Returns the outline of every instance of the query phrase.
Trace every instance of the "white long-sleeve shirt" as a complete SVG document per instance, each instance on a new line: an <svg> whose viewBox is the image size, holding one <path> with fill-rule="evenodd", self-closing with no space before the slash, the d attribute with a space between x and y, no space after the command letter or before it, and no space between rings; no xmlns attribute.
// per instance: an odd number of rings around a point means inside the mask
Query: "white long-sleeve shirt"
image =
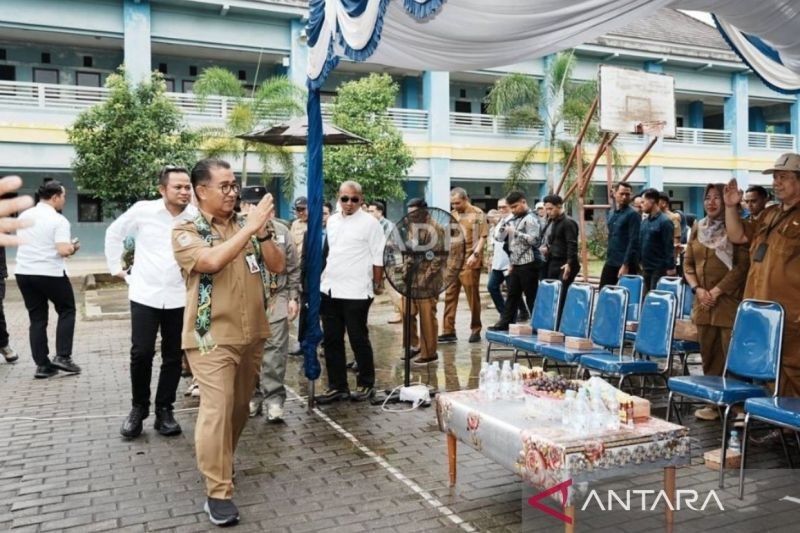
<svg viewBox="0 0 800 533"><path fill-rule="evenodd" d="M148 201L140 201L135 204L108 227L105 236L105 252L108 268L111 274L116 274L122 271L121 260L124 239L129 236L135 237L135 259L131 272L126 279L129 285L129 299L134 302L158 309L174 309L184 307L186 298L185 284L173 255L172 240L172 228L178 223L195 219L198 212L194 206L190 205L180 214L173 217L166 207L163 199Z"/></svg>

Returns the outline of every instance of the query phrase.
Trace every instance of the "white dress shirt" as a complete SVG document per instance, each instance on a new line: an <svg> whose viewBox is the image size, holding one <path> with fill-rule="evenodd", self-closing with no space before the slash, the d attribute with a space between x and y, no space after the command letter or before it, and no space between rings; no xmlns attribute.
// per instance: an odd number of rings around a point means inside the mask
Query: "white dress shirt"
<svg viewBox="0 0 800 533"><path fill-rule="evenodd" d="M358 209L353 215L345 216L340 212L330 216L326 226L329 249L326 266L321 279L321 292L329 294L332 298L361 300L373 297L373 266L383 266L383 253L385 241L384 233L380 224L373 216Z"/></svg>
<svg viewBox="0 0 800 533"><path fill-rule="evenodd" d="M19 221L30 220L34 222L32 226L18 230L17 235L23 241L17 249L15 274L61 277L65 275L65 259L57 252L56 243L69 244L71 240L69 221L49 204L40 201L34 207L23 212L18 217Z"/></svg>
<svg viewBox="0 0 800 533"><path fill-rule="evenodd" d="M105 236L105 252L108 268L111 274L122 272L121 259L125 237L132 236L135 240L135 258L131 273L125 278L129 285L129 300L156 309L174 309L184 307L186 299L186 289L180 270L174 258L172 244L172 229L176 224L193 219L197 216L198 210L190 204L178 216L173 216L167 209L163 199L148 201L140 201L135 204L108 227Z"/></svg>
<svg viewBox="0 0 800 533"><path fill-rule="evenodd" d="M507 271L510 265L510 260L508 254L503 248L505 240L499 240L497 237L498 230L514 216L512 215L508 215L498 222L491 234L493 242L493 254L491 270Z"/></svg>

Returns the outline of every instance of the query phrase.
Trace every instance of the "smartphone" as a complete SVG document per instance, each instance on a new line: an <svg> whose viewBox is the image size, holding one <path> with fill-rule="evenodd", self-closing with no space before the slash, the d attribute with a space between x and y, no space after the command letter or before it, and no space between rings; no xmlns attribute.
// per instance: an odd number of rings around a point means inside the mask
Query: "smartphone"
<svg viewBox="0 0 800 533"><path fill-rule="evenodd" d="M268 192L265 186L258 185L248 186L242 188L240 192L240 197L241 201L246 203L257 204Z"/></svg>

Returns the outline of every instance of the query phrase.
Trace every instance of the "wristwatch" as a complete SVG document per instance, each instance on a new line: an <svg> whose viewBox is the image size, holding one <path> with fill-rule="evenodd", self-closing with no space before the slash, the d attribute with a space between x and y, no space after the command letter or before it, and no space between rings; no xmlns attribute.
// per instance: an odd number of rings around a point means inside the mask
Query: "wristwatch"
<svg viewBox="0 0 800 533"><path fill-rule="evenodd" d="M268 221L265 227L266 229L266 234L263 238L256 236L256 240L260 243L266 242L268 240L272 240L275 235L275 231L271 221Z"/></svg>
<svg viewBox="0 0 800 533"><path fill-rule="evenodd" d="M698 288L698 286L696 285L691 287L691 292L695 295Z"/></svg>

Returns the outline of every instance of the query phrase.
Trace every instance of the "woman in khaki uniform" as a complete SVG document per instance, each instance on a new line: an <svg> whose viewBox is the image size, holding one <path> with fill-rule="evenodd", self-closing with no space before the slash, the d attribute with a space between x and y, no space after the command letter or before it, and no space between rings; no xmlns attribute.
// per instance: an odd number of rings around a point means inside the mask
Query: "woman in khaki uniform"
<svg viewBox="0 0 800 533"><path fill-rule="evenodd" d="M732 244L727 237L723 199L723 183L707 185L704 198L704 206L707 216L694 224L686 249L684 270L686 280L695 295L691 321L697 326L704 375L722 375L738 304L741 300L749 266L749 256L745 246ZM694 412L696 417L705 420L713 420L719 417L716 409L705 407Z"/></svg>

